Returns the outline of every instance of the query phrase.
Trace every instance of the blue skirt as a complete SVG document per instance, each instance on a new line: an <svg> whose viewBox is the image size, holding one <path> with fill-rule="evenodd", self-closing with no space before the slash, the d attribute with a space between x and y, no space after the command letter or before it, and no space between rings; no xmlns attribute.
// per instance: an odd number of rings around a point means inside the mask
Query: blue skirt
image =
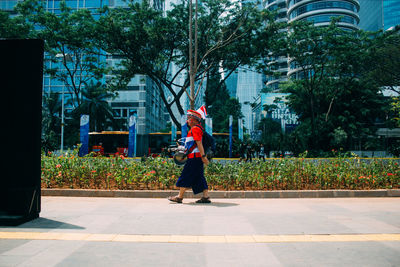
<svg viewBox="0 0 400 267"><path fill-rule="evenodd" d="M208 187L206 180L204 176L204 170L203 163L201 158L193 158L187 160L185 164L181 175L178 179L176 186L179 187L192 188L194 194L200 193L209 188Z"/></svg>

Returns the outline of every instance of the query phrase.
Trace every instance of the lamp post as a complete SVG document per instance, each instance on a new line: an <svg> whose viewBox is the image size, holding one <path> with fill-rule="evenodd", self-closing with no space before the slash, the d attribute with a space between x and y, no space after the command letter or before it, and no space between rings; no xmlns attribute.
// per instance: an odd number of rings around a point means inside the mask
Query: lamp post
<svg viewBox="0 0 400 267"><path fill-rule="evenodd" d="M61 122L61 145L60 149L62 153L63 152L64 142L64 85L62 88L62 105Z"/></svg>

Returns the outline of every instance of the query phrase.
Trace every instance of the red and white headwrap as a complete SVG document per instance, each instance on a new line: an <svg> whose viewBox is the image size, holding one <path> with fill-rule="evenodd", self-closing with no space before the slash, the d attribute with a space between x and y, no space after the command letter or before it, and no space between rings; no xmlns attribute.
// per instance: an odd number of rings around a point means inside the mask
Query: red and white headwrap
<svg viewBox="0 0 400 267"><path fill-rule="evenodd" d="M198 110L195 110L201 115L202 119L205 119L207 115L207 113L205 105L201 106Z"/></svg>
<svg viewBox="0 0 400 267"><path fill-rule="evenodd" d="M187 117L189 118L193 118L197 120L198 121L200 121L202 117L200 113L194 110L188 110L187 113Z"/></svg>

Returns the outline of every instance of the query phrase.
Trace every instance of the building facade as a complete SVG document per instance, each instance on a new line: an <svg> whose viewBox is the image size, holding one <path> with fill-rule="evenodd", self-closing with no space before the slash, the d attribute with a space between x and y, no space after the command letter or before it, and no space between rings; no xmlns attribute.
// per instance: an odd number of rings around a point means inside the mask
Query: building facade
<svg viewBox="0 0 400 267"><path fill-rule="evenodd" d="M360 22L358 26L363 30L368 31L377 31L383 29L383 0L359 0L360 6L359 14L360 20Z"/></svg>
<svg viewBox="0 0 400 267"><path fill-rule="evenodd" d="M136 115L138 120L138 125L137 134L142 135L157 131L166 127L165 112L165 108L163 104L158 90L147 76L138 74L131 80L126 88L121 88L121 90L117 90L118 94L117 98L108 100L110 105L115 113L114 119L127 121L130 115ZM52 78L49 74L45 74L43 78L43 94L57 93L62 100L66 115L68 111L73 109L73 105L69 104L74 96L64 83L56 79ZM125 7L129 4L122 0L66 0L66 5L73 10L86 9L90 10L92 14L95 18L99 16L98 9L108 5L110 8ZM123 58L113 55L99 56L98 61L110 67L115 67ZM44 4L46 11L56 14L60 13L60 0L47 0ZM20 0L12 1L0 1L0 9L13 14L13 8ZM53 62L47 53L45 63L48 68L58 69L60 71L66 71L60 62ZM154 0L150 2L154 8L160 9L164 8L164 0ZM104 82L112 76L106 75L101 82ZM122 129L108 129L111 130L127 130L127 128ZM141 0L136 0L136 2L141 2Z"/></svg>
<svg viewBox="0 0 400 267"><path fill-rule="evenodd" d="M264 86L263 79L264 75L251 68L239 68L237 78L236 97L239 101L241 105L241 110L244 117L243 125L247 130L248 133L251 133L251 131L255 130L255 114L252 110L251 104L253 103L261 91Z"/></svg>
<svg viewBox="0 0 400 267"><path fill-rule="evenodd" d="M321 27L328 26L334 17L341 17L338 23L338 27L347 30L359 30L358 23L361 21L358 14L360 7L358 0L339 0L335 1L329 0L288 0L286 1L288 9L287 12L288 22L301 21L308 21L313 23L317 27ZM288 62L289 68L287 76L293 79L303 79L304 72L289 58Z"/></svg>
<svg viewBox="0 0 400 267"><path fill-rule="evenodd" d="M353 30L357 30L360 19L358 13L360 5L358 0L339 0L335 1L329 0L286 0L288 9L287 12L288 21L290 22L300 20L313 22L315 26L324 26L329 25L332 17L342 17L337 25L340 27Z"/></svg>
<svg viewBox="0 0 400 267"><path fill-rule="evenodd" d="M400 1L396 0L383 0L383 19L384 23L383 24L384 30L390 29L390 28L400 24Z"/></svg>
<svg viewBox="0 0 400 267"><path fill-rule="evenodd" d="M279 89L279 84L288 80L287 76L288 68L288 58L285 56L271 56L268 60L268 64L269 70L274 72L274 75L268 75L266 78L266 87L271 91L275 91ZM265 9L272 11L277 11L276 22L287 22L287 7L286 0L269 0L265 2ZM287 32L287 29L282 30Z"/></svg>

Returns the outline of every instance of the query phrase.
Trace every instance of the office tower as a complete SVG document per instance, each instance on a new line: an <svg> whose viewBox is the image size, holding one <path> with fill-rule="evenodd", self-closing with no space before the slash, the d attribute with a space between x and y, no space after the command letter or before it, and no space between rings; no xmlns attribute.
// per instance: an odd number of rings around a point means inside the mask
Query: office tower
<svg viewBox="0 0 400 267"><path fill-rule="evenodd" d="M360 6L358 0L342 0L338 1L324 0L287 0L288 9L287 14L289 22L300 21L308 21L313 22L315 26L320 27L327 26L330 24L332 17L342 17L338 23L338 27L347 30L356 30L360 28L357 25L360 20L358 13ZM302 79L302 73L289 58L289 64L288 77L298 79Z"/></svg>
<svg viewBox="0 0 400 267"><path fill-rule="evenodd" d="M383 30L381 29L387 30L395 26L400 24L400 1L396 0L359 0L360 5L360 9L359 13L360 19L359 27L364 30L372 31Z"/></svg>
<svg viewBox="0 0 400 267"><path fill-rule="evenodd" d="M127 121L130 115L137 114L138 118L138 134L146 134L150 132L158 131L165 127L165 108L160 97L160 93L148 76L137 74L129 83L127 87L118 91L118 97L108 101L116 115L114 119ZM66 116L68 111L73 109L73 105L69 104L74 95L67 89L67 85L60 81L53 78L48 74L45 74L43 78L43 90L44 94L57 93L62 100ZM82 9L86 9L90 10L95 18L99 16L98 9L105 6L112 8L121 7L126 7L128 2L121 0L69 0L65 3L73 10ZM48 0L43 3L46 11L57 14L60 12L60 0ZM107 64L109 67L114 66L123 59L118 55L111 55L99 56L99 61ZM0 1L0 9L8 12L14 15L13 7L21 0L15 0L13 1ZM45 54L45 63L47 67L56 68L62 71L64 70L60 62L55 63L50 61L49 54ZM149 3L155 8L160 9L164 7L164 0L153 0ZM102 82L111 77L106 75ZM116 130L127 130L125 129L113 129ZM141 2L141 0L137 0L136 2Z"/></svg>
<svg viewBox="0 0 400 267"><path fill-rule="evenodd" d="M384 30L386 30L397 25L400 25L400 1L398 0L383 0L383 21Z"/></svg>
<svg viewBox="0 0 400 267"><path fill-rule="evenodd" d="M360 20L359 27L361 30L370 31L377 31L383 29L383 1L381 0L359 0L360 6L359 14Z"/></svg>
<svg viewBox="0 0 400 267"><path fill-rule="evenodd" d="M286 56L273 56L267 60L269 60L268 64L270 69L276 74L267 76L266 87L272 91L275 91L279 89L279 84L288 80L287 78L288 66L288 60ZM287 7L286 0L269 0L265 2L265 9L272 11L277 11L276 22L283 22L287 22ZM282 30L287 32L287 29Z"/></svg>
<svg viewBox="0 0 400 267"><path fill-rule="evenodd" d="M241 105L241 110L243 114L244 118L244 125L249 133L255 129L256 125L254 124L255 118L255 114L253 114L251 104L255 101L257 97L260 93L264 85L263 82L263 77L264 75L256 71L255 69L247 67L239 68L237 76L237 89L236 96L239 101Z"/></svg>
<svg viewBox="0 0 400 267"><path fill-rule="evenodd" d="M303 20L313 22L317 26L322 26L329 25L332 17L337 17L341 16L342 18L338 24L339 27L350 29L358 29L357 25L359 22L358 10L359 12L360 5L358 0L342 0L338 1L324 0L313 0L309 1L301 0L287 0L288 9L287 14L289 21L290 22L299 20Z"/></svg>
<svg viewBox="0 0 400 267"><path fill-rule="evenodd" d="M236 89L236 97L239 101L241 105L241 110L244 117L243 125L250 134L255 128L255 115L252 111L251 105L255 100L261 91L264 85L263 83L265 75L259 72L254 68L249 66L243 66L238 69L236 75L236 72L231 75L233 75L230 80L226 82L227 88L231 95ZM240 2L244 4L255 4L260 10L263 6L261 2L256 0L241 0ZM236 86L231 84L236 80Z"/></svg>

